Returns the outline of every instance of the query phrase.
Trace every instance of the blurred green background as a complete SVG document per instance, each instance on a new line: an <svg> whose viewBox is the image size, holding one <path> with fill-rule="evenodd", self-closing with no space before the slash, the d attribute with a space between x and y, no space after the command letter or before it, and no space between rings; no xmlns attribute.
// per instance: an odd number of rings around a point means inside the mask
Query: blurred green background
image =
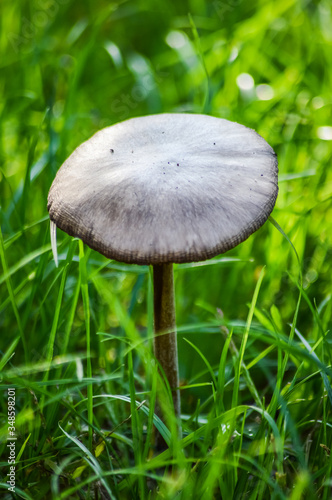
<svg viewBox="0 0 332 500"><path fill-rule="evenodd" d="M57 0L35 1L1 0L0 121L0 195L3 244L0 283L0 347L3 354L17 336L25 339L26 347L20 339L8 367L42 362L45 358L59 290L61 274L55 267L49 244L49 226L46 202L49 188L58 169L73 149L99 129L132 117L165 112L205 113L238 122L256 130L277 152L279 164L279 195L273 216L291 240L299 256L303 277L303 294L296 327L312 346L324 331L320 354L327 364L331 364L331 325L332 201L332 96L332 23L331 2L327 0L251 1L238 0L216 1L187 0L89 1ZM184 339L194 342L214 366L218 364L224 341L216 322L218 308L222 310L226 327L234 329L234 340L239 346L252 297L262 266L266 266L254 321L262 327L273 326L288 336L298 300L299 265L291 245L268 221L257 233L225 256L237 259L204 266L175 266L176 297L181 383L209 381L203 361ZM88 263L93 363L93 374L107 371L121 361L121 349L116 341L101 343L97 332L106 332L123 337L129 318L144 338L151 329L148 269L117 265L90 251ZM60 270L68 264L64 293L56 329L54 355L61 354L78 275L78 244L58 230ZM82 300L78 297L66 354L85 353L85 329ZM268 395L276 369L276 359L272 353L254 367L251 373L258 388ZM198 398L205 400L212 391L205 387L183 391L183 412L193 412ZM267 347L259 341L259 327L246 354L247 363ZM136 371L144 377L144 371L138 358ZM313 384L307 391L314 397L315 389ZM288 366L292 374L298 364ZM41 374L30 375L39 381ZM68 246L74 254L68 258Z"/></svg>

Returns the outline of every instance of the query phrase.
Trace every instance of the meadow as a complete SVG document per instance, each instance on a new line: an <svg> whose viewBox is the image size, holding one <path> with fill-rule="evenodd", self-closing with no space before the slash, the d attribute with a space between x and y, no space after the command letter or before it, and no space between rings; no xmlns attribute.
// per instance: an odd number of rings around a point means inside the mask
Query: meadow
<svg viewBox="0 0 332 500"><path fill-rule="evenodd" d="M135 0L56 0L36 1L0 0L0 66L0 390L0 496L4 499L114 499L291 500L332 498L332 369L331 300L332 228L332 6L328 0L289 0L271 1ZM249 239L231 251L201 263L175 265L175 278L183 437L179 440L171 407L164 422L154 415L158 378L153 352L153 296L151 268L110 261L58 229L59 264L56 268L51 249L47 197L54 175L71 152L99 129L133 117L166 112L203 113L241 123L257 131L276 151L279 164L279 195L271 219ZM160 452L153 447L156 433L162 433L167 448ZM7 416L13 408L15 421ZM11 478L16 490L9 490ZM15 458L12 472L9 459Z"/></svg>

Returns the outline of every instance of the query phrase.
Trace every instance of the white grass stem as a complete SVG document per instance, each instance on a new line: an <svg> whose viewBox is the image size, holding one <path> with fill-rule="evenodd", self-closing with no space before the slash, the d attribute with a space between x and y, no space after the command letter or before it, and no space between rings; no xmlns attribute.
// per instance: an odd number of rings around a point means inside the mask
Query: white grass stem
<svg viewBox="0 0 332 500"><path fill-rule="evenodd" d="M58 267L58 262L57 243L57 237L56 233L57 227L55 223L51 220L50 223L50 231L51 241L51 245L53 256L55 263L56 267Z"/></svg>

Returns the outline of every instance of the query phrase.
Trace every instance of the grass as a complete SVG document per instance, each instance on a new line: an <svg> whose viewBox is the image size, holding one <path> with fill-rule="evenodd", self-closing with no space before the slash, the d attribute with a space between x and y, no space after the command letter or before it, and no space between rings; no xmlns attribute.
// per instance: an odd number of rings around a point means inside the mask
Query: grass
<svg viewBox="0 0 332 500"><path fill-rule="evenodd" d="M0 260L0 327L1 411L0 416L1 496L5 499L83 498L144 499L330 499L332 486L331 296L332 158L331 99L332 39L331 5L327 0L302 2L184 1L93 1L53 0L43 3L2 0L1 4L0 201L1 205ZM236 121L257 130L278 152L280 191L272 220L237 248L208 262L175 267L183 438L178 440L167 388L158 375L152 352L153 307L150 269L143 266L130 266L107 260L58 230L59 268L54 267L45 198L58 168L75 147L99 129L130 117L161 112L202 112ZM8 390L15 390L16 479L15 493L8 491ZM157 391L162 391L167 417L163 423L154 413ZM152 436L161 432L168 448L156 454Z"/></svg>

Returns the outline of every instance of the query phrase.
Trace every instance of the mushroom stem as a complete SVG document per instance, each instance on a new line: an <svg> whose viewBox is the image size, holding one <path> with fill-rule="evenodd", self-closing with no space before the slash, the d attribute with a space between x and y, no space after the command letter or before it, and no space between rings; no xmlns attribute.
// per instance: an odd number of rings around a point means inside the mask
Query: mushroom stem
<svg viewBox="0 0 332 500"><path fill-rule="evenodd" d="M177 341L175 311L174 285L173 270L173 264L169 263L165 264L158 264L153 266L154 296L154 324L155 328L154 347L155 356L162 368L166 376L172 391L173 402L176 417L180 417L181 412L180 403L180 391L174 388L179 387L178 357L177 350Z"/></svg>

